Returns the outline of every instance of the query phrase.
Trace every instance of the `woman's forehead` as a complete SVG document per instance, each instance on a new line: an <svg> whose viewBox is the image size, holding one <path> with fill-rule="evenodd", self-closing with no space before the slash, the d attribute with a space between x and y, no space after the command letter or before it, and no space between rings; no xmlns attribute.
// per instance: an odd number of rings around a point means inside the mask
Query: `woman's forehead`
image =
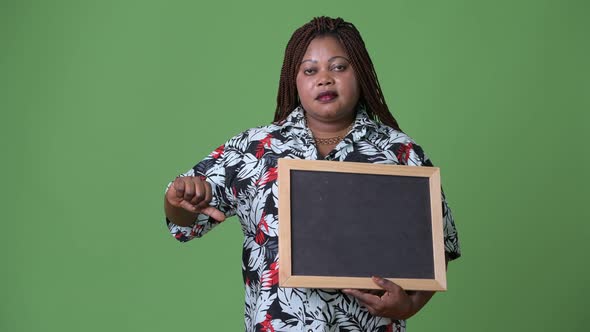
<svg viewBox="0 0 590 332"><path fill-rule="evenodd" d="M332 36L321 36L313 39L308 46L305 53L302 58L301 63L308 61L316 62L320 60L326 60L330 61L339 58L343 58L348 60L347 53L346 51L338 39Z"/></svg>

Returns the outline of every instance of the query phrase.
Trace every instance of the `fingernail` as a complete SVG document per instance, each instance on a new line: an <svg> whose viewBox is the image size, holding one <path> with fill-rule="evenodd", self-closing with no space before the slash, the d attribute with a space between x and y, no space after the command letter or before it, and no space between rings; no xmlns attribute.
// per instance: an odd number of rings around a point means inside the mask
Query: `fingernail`
<svg viewBox="0 0 590 332"><path fill-rule="evenodd" d="M374 276L372 277L375 282L382 283L384 282L384 279L380 277L376 276Z"/></svg>

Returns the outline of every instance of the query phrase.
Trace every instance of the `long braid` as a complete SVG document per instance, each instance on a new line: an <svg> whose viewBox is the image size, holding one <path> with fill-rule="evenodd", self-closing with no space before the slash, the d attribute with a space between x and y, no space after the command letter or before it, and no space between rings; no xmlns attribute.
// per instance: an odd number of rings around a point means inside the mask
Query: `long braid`
<svg viewBox="0 0 590 332"><path fill-rule="evenodd" d="M279 121L285 119L288 115L298 104L298 95L296 87L296 74L299 68L299 65L311 40L315 37L312 29L307 29L299 28L293 35L287 45L279 83L279 89L277 97L277 107L274 120Z"/></svg>
<svg viewBox="0 0 590 332"><path fill-rule="evenodd" d="M397 122L389 110L384 98L373 64L360 34L354 25L339 18L317 17L312 20L294 32L286 47L284 60L281 72L277 97L277 104L274 121L278 122L284 120L298 105L298 96L296 86L296 78L300 63L310 43L314 38L325 35L330 35L336 37L345 49L353 67L361 90L361 97L360 101L366 105L368 115L372 119L383 123L397 130L401 131Z"/></svg>

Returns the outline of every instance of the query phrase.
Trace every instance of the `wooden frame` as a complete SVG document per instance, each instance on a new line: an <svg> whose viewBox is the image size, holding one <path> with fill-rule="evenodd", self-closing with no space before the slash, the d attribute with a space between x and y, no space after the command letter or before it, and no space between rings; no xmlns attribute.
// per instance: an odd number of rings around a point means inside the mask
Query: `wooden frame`
<svg viewBox="0 0 590 332"><path fill-rule="evenodd" d="M370 175L383 175L397 177L411 177L400 180L422 179L422 183L426 183L430 202L426 202L430 207L430 222L432 238L432 262L432 277L412 277L381 275L399 285L406 290L425 290L442 291L446 290L446 269L443 236L440 172L439 168L345 162L278 159L279 209L279 283L280 287L333 288L380 289L371 279L369 275L360 277L343 275L334 276L297 274L293 273L293 263L296 259L292 255L292 239L296 234L292 233L293 222L291 207L295 202L291 196L293 174L306 174L299 171L321 174L330 174L316 172L326 172L347 173L352 176L365 174ZM411 197L399 196L405 199L414 199Z"/></svg>

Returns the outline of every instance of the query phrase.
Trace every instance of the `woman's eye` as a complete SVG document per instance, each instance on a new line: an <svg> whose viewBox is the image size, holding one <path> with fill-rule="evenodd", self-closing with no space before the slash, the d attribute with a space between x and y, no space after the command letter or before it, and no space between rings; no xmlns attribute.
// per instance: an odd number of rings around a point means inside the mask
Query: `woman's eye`
<svg viewBox="0 0 590 332"><path fill-rule="evenodd" d="M342 71L346 69L346 66L341 64L337 64L333 66L332 65L332 70L337 71Z"/></svg>
<svg viewBox="0 0 590 332"><path fill-rule="evenodd" d="M314 73L315 73L315 69L311 68L306 68L308 69L304 69L303 72L306 75L310 75Z"/></svg>

